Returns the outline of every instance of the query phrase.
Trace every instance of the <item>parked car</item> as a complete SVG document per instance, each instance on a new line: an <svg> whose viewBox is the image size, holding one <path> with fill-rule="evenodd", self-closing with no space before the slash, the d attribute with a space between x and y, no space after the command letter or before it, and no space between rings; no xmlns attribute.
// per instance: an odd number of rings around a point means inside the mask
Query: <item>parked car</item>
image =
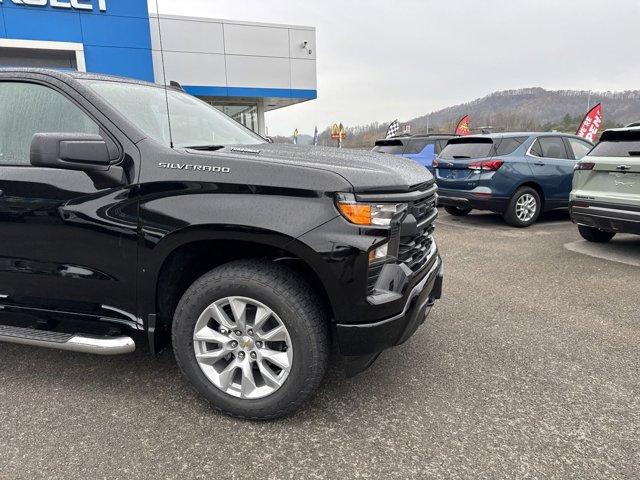
<svg viewBox="0 0 640 480"><path fill-rule="evenodd" d="M440 201L448 213L459 216L467 215L474 209L493 211L502 215L508 224L518 227L527 227L535 222L542 211L568 207L574 165L594 146L589 142L578 136L556 133L501 133L497 134L466 136L451 139L434 162L434 167Z"/></svg>
<svg viewBox="0 0 640 480"><path fill-rule="evenodd" d="M220 411L246 418L273 418L290 414L313 394L327 369L330 340L334 340L351 376L369 367L383 350L406 341L423 322L442 289L442 265L433 236L437 188L430 173L414 162L366 152L271 144L211 106L176 89L167 89L151 83L79 73L28 69L0 69L0 341L105 355L129 353L144 341L154 353L171 341L178 365L195 388Z"/></svg>
<svg viewBox="0 0 640 480"><path fill-rule="evenodd" d="M577 224L581 236L590 242L608 242L618 233L627 233L640 234L640 127L607 130L602 135L599 142L588 155L577 164L573 180L573 189L571 193L570 210L572 220Z"/></svg>
<svg viewBox="0 0 640 480"><path fill-rule="evenodd" d="M455 135L437 134L426 134L422 135L404 135L377 141L373 149L374 152L398 155L415 161L428 168L433 174L432 163L446 145L448 140L456 137Z"/></svg>

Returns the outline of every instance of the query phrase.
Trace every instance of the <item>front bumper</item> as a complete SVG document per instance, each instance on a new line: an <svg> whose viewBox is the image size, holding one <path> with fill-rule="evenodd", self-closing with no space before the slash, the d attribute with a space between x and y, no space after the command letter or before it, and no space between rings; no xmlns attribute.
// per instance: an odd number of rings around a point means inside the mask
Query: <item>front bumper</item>
<svg viewBox="0 0 640 480"><path fill-rule="evenodd" d="M610 232L640 234L640 208L627 205L610 204L595 202L589 202L581 200L572 200L569 206L571 218L574 223L591 227Z"/></svg>
<svg viewBox="0 0 640 480"><path fill-rule="evenodd" d="M488 210L500 213L504 213L507 209L509 202L509 198L505 197L499 197L489 193L472 191L456 190L439 188L438 192L439 198L439 205L450 206L461 208L469 208L481 210Z"/></svg>
<svg viewBox="0 0 640 480"><path fill-rule="evenodd" d="M419 283L415 285L409 294L402 312L392 317L374 323L360 324L337 324L335 332L338 345L341 354L344 358L347 375L351 376L359 373L369 367L383 350L403 343L411 337L425 320L435 300L441 298L443 279L443 265L439 256L434 265Z"/></svg>

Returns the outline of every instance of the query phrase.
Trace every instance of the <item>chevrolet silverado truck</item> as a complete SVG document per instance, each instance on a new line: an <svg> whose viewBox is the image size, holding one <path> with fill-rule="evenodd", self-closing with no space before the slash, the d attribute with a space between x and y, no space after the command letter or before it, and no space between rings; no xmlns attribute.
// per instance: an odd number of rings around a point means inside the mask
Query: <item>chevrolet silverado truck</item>
<svg viewBox="0 0 640 480"><path fill-rule="evenodd" d="M170 345L180 368L192 385L217 409L241 418L268 419L289 415L310 398L322 380L334 344L349 376L368 368L383 350L406 341L424 321L436 299L441 297L443 270L433 234L437 198L435 182L427 170L413 161L368 152L272 144L205 103L173 87L83 73L30 69L1 69L0 80L0 341L103 355L126 354L145 344L153 354Z"/></svg>

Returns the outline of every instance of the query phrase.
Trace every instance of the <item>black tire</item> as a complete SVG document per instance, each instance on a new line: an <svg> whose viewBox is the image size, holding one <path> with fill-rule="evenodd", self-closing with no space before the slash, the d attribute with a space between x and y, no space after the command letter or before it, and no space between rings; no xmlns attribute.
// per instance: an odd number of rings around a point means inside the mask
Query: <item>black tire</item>
<svg viewBox="0 0 640 480"><path fill-rule="evenodd" d="M525 186L518 189L510 200L506 211L503 215L505 222L512 226L520 228L528 227L537 221L541 212L542 206L542 202L540 196L536 190L530 187ZM535 211L532 217L527 220L523 220L517 216L517 206L519 199L529 194L535 201Z"/></svg>
<svg viewBox="0 0 640 480"><path fill-rule="evenodd" d="M607 243L617 234L614 232L603 231L596 228L582 225L578 225L578 229L581 236L586 240L590 242L601 243Z"/></svg>
<svg viewBox="0 0 640 480"><path fill-rule="evenodd" d="M172 329L173 350L179 367L197 391L205 397L214 408L229 415L245 419L266 420L289 416L311 397L319 385L326 371L330 349L328 322L321 304L310 285L294 271L284 266L268 261L247 260L234 262L220 266L201 277L185 292L176 309ZM288 330L293 347L293 360L290 372L283 385L267 397L255 399L243 399L229 395L209 381L196 360L193 342L195 325L202 312L215 301L229 296L242 296L254 299L267 306L277 314Z"/></svg>
<svg viewBox="0 0 640 480"><path fill-rule="evenodd" d="M472 210L472 208L470 207L445 206L444 208L447 213L453 216L465 216L469 214Z"/></svg>

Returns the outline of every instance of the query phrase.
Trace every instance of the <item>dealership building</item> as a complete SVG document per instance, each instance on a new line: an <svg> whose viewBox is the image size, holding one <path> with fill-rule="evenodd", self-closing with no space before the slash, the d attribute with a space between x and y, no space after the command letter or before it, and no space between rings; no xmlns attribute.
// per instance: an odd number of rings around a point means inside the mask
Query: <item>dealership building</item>
<svg viewBox="0 0 640 480"><path fill-rule="evenodd" d="M0 0L0 66L22 66L67 69L124 76L164 84L173 81L180 83L186 91L213 105L255 131L265 135L264 112L317 98L315 29L310 27L212 19L196 17L161 15L149 11L147 0Z"/></svg>

